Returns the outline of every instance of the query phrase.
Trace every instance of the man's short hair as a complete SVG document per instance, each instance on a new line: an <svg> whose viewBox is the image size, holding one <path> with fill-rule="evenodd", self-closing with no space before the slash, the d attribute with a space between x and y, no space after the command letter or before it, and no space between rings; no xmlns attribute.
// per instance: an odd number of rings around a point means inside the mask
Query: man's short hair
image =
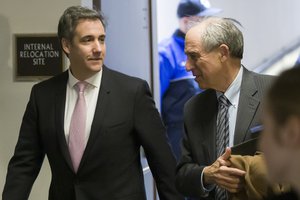
<svg viewBox="0 0 300 200"><path fill-rule="evenodd" d="M275 81L268 92L266 98L266 106L270 112L274 119L277 124L280 125L284 124L291 116L296 116L300 118L300 65L297 66L283 72Z"/></svg>
<svg viewBox="0 0 300 200"><path fill-rule="evenodd" d="M80 20L86 19L95 20L100 20L104 28L105 28L105 22L104 17L101 12L95 10L80 6L71 6L65 10L63 14L60 18L58 26L58 30L57 34L60 42L62 38L68 39L66 40L72 41L72 40L74 36L74 32Z"/></svg>
<svg viewBox="0 0 300 200"><path fill-rule="evenodd" d="M201 20L200 24L202 24L202 30L200 30L200 36L203 47L206 52L209 52L223 44L227 45L231 56L236 58L243 59L243 52L244 44L243 35L236 25L237 24L241 25L238 21L230 18L212 17L208 17Z"/></svg>

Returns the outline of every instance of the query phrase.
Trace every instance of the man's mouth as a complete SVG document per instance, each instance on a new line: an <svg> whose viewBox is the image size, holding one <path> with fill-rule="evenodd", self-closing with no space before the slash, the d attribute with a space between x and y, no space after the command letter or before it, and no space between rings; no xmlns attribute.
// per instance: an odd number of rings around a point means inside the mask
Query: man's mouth
<svg viewBox="0 0 300 200"><path fill-rule="evenodd" d="M100 57L91 57L93 58L89 58L89 60L102 60L102 58Z"/></svg>
<svg viewBox="0 0 300 200"><path fill-rule="evenodd" d="M91 57L93 58L87 58L89 59L87 60L98 61L103 59L100 57Z"/></svg>

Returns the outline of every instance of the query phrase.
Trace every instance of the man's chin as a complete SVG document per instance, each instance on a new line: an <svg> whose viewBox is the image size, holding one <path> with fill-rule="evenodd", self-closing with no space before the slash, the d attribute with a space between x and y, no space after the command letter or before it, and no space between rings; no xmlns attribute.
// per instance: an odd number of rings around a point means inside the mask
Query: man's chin
<svg viewBox="0 0 300 200"><path fill-rule="evenodd" d="M99 63L95 63L91 65L90 64L90 68L91 70L96 72L101 71L102 67L103 67L103 63L101 62L102 63L97 62Z"/></svg>
<svg viewBox="0 0 300 200"><path fill-rule="evenodd" d="M208 89L207 86L204 82L199 79L201 78L195 78L195 80L200 88L203 89Z"/></svg>

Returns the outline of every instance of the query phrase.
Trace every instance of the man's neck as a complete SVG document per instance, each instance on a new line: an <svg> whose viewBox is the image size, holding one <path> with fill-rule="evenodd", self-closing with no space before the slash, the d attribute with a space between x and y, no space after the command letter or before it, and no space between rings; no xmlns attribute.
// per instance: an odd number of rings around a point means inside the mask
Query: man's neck
<svg viewBox="0 0 300 200"><path fill-rule="evenodd" d="M225 73L226 75L223 80L224 80L223 84L220 85L220 88L216 89L216 90L221 92L224 93L225 93L236 78L240 70L241 66L237 67L237 66L235 67L228 67L228 71Z"/></svg>

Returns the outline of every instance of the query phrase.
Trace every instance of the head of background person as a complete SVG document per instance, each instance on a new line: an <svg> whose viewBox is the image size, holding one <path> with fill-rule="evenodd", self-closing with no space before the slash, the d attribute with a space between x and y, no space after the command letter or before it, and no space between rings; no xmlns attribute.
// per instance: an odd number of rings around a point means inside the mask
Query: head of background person
<svg viewBox="0 0 300 200"><path fill-rule="evenodd" d="M300 67L296 67L283 72L274 82L266 95L264 102L264 110L263 117L264 129L260 143L261 150L264 152L265 157L270 180L275 182L287 182L298 186L298 192L300 192L300 77Z"/></svg>
<svg viewBox="0 0 300 200"><path fill-rule="evenodd" d="M203 89L213 89L221 92L225 92L237 75L241 66L241 60L243 57L243 47L244 45L242 32L238 29L236 20L232 19L216 17L203 18L199 23L194 25L187 33L185 39L185 52L187 56L186 67L186 71L191 71L195 77L195 79Z"/></svg>
<svg viewBox="0 0 300 200"><path fill-rule="evenodd" d="M198 20L204 17L211 16L213 16L221 12L222 10L218 8L213 8L210 6L210 2L207 0L180 0L180 1L177 8L177 15L179 19L179 29L184 33L186 33L188 29L189 25L190 22L193 21Z"/></svg>
<svg viewBox="0 0 300 200"><path fill-rule="evenodd" d="M58 26L58 37L64 52L70 60L70 69L72 73L76 78L80 80L84 80L92 76L101 70L105 56L106 51L105 40L105 24L103 15L99 12L95 10L80 6L71 6L65 10L63 14L60 18Z"/></svg>

